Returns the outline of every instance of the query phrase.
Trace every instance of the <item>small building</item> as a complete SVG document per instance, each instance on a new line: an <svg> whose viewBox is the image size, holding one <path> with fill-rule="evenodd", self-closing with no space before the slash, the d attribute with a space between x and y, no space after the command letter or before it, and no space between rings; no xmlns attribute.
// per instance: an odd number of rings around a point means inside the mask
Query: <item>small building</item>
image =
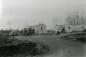
<svg viewBox="0 0 86 57"><path fill-rule="evenodd" d="M86 30L86 25L65 25L65 28L66 32L79 32L84 30L85 28Z"/></svg>
<svg viewBox="0 0 86 57"><path fill-rule="evenodd" d="M64 24L66 25L56 25L54 31L55 29L56 34L57 32L61 32L64 28L64 32L80 32L84 30L86 30L86 25L70 25Z"/></svg>
<svg viewBox="0 0 86 57"><path fill-rule="evenodd" d="M38 24L40 25L35 25L31 27L34 29L35 29L35 33L38 34L43 34L47 33L46 25L44 24Z"/></svg>
<svg viewBox="0 0 86 57"><path fill-rule="evenodd" d="M39 24L37 25L29 26L25 28L24 28L22 32L25 33L23 32L28 32L29 27L30 28L34 29L36 35L37 34L43 34L47 33L46 25L44 24Z"/></svg>
<svg viewBox="0 0 86 57"><path fill-rule="evenodd" d="M61 32L64 28L66 26L62 25L55 25L54 30L56 33L59 32Z"/></svg>

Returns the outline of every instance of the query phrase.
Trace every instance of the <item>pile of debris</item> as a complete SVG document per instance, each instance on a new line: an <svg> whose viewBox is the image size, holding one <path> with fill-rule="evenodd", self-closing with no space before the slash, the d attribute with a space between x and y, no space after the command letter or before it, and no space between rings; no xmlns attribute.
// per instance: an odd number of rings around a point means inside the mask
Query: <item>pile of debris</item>
<svg viewBox="0 0 86 57"><path fill-rule="evenodd" d="M66 33L63 37L62 35L62 39L70 40L81 41L82 42L86 42L86 33L70 33L68 34L66 36Z"/></svg>

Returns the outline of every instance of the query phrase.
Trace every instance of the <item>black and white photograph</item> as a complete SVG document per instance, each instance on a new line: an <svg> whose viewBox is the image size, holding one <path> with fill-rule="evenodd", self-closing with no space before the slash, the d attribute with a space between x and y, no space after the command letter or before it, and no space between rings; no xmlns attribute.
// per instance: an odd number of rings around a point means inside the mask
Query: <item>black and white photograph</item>
<svg viewBox="0 0 86 57"><path fill-rule="evenodd" d="M0 0L0 57L86 57L86 0Z"/></svg>

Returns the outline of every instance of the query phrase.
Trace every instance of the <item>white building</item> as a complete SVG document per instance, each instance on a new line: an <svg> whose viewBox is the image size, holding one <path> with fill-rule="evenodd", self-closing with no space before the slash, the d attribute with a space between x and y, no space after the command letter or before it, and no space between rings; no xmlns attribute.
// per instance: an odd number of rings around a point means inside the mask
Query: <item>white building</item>
<svg viewBox="0 0 86 57"><path fill-rule="evenodd" d="M38 24L40 25L29 26L34 29L35 29L35 33L38 34L43 34L47 33L46 25L42 24Z"/></svg>
<svg viewBox="0 0 86 57"><path fill-rule="evenodd" d="M86 25L65 25L65 28L66 32L75 32L84 31L82 30L86 29Z"/></svg>
<svg viewBox="0 0 86 57"><path fill-rule="evenodd" d="M56 25L54 30L56 31L54 32L61 32L63 28L64 30L65 28L65 32L79 32L84 30L85 28L86 30L86 25L69 25L65 24L67 25Z"/></svg>

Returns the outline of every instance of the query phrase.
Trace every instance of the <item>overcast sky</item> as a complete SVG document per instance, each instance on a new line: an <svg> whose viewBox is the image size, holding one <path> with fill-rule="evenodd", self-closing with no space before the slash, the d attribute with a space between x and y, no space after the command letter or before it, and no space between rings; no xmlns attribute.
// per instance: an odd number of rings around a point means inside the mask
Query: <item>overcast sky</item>
<svg viewBox="0 0 86 57"><path fill-rule="evenodd" d="M86 8L85 9L86 5L86 1L84 0L4 0L1 2L2 6L2 7L0 6L1 9L0 10L2 9L2 11L1 10L0 13L2 12L1 16L3 18L0 18L0 27L3 28L3 27L6 28L9 26L13 27L14 28L18 28L23 27L28 25L32 25L36 24L43 23L51 27L54 25L52 24L64 24L64 20L65 18L68 14L78 10L79 11L83 9L84 11Z"/></svg>

